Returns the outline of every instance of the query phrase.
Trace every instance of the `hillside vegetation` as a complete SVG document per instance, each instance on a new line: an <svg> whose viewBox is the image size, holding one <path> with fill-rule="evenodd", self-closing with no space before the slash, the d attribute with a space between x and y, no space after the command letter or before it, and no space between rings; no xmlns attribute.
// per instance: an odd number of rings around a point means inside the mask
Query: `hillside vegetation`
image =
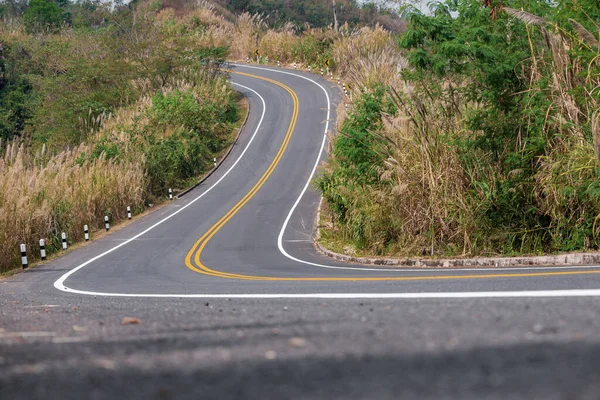
<svg viewBox="0 0 600 400"><path fill-rule="evenodd" d="M19 265L18 245L25 242L30 250L30 259L36 259L38 239L45 238L47 251L52 252L59 248L61 232L67 232L70 242L83 238L83 227L86 223L91 229L102 228L105 214L114 222L126 216L126 207L131 206L135 213L166 198L168 188L184 188L213 166L213 157L218 157L236 135L233 127L240 117L238 94L232 90L219 68L227 55L227 48L196 40L197 33L204 31L213 16L211 12L176 17L171 9L162 9L160 3L141 3L130 7L122 6L112 10L100 3L56 3L45 0L32 0L21 16L5 16L0 26L0 147L3 153L0 160L0 272Z"/></svg>
<svg viewBox="0 0 600 400"><path fill-rule="evenodd" d="M182 0L136 0L124 5L85 0L74 2L66 0L15 0L0 5L0 272L19 266L19 243L27 244L31 261L38 257L38 239L45 239L47 252L59 250L61 233L66 232L71 243L81 240L86 223L92 229L102 229L105 214L114 223L126 217L126 207L131 206L135 214L167 198L167 188L179 189L187 187L212 166L212 160L223 152L238 132L234 127L241 118L239 95L231 89L221 68L226 59L245 60L253 56L256 48L261 48L260 62L297 62L299 67L320 66L325 58L341 60L334 54L339 35L329 27L313 27L303 21L301 26L285 20L273 25L271 16L245 12L235 15L217 3L202 1L196 3ZM341 13L341 38L376 30L381 35L389 37L381 27L360 29L347 22Z"/></svg>
<svg viewBox="0 0 600 400"><path fill-rule="evenodd" d="M432 15L424 15L417 10L406 9L404 15L409 21L408 29L398 38L378 41L380 52L369 49L357 38L349 37L345 55L362 59L344 72L364 89L333 142L333 157L318 183L332 217L322 235L326 244L351 253L398 255L507 255L597 249L600 243L600 65L599 34L600 8L596 1L488 1L460 0L432 4Z"/></svg>

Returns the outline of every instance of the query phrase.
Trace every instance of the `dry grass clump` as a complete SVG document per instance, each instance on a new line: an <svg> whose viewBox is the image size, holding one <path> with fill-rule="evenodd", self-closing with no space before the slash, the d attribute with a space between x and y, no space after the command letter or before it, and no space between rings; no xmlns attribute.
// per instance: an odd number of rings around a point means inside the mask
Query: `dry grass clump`
<svg viewBox="0 0 600 400"><path fill-rule="evenodd" d="M267 25L261 15L252 15L248 13L244 13L239 15L235 23L235 30L232 36L228 37L231 45L230 50L231 51L230 56L234 59L245 59L248 57L253 57L254 51L258 46L260 42L260 36L267 31Z"/></svg>
<svg viewBox="0 0 600 400"><path fill-rule="evenodd" d="M269 30L261 37L259 46L261 50L261 53L268 55L269 59L272 61L278 60L287 63L293 61L294 51L294 47L299 39L295 32L295 26L289 22L282 29L277 31L273 30Z"/></svg>
<svg viewBox="0 0 600 400"><path fill-rule="evenodd" d="M127 205L137 209L143 205L143 194L145 186L144 162L143 158L117 163L102 156L94 160L80 162L82 155L92 151L92 145L81 145L77 149L64 151L52 157L42 153L36 156L29 156L24 146L17 143L8 143L4 156L0 160L0 233L0 271L5 271L12 267L18 258L18 244L26 243L33 258L37 253L39 239L45 239L49 250L59 247L61 231L67 232L70 240L80 240L83 236L83 227L86 223L92 229L101 227L104 215L109 215L116 220L125 216Z"/></svg>
<svg viewBox="0 0 600 400"><path fill-rule="evenodd" d="M386 118L382 134L391 144L391 154L384 163L379 179L384 182L386 203L389 204L388 215L396 221L392 224L399 227L395 243L389 250L393 253L406 255L418 253L433 255L450 251L464 255L473 253L475 244L470 240L477 227L477 203L485 203L485 195L469 192L470 178L451 140L460 135L463 121L460 112L448 119L446 103L440 99L424 101L392 90L390 97L399 111L398 116Z"/></svg>
<svg viewBox="0 0 600 400"><path fill-rule="evenodd" d="M194 38L198 45L203 47L212 46L229 48L229 58L235 60L244 60L254 54L254 50L259 46L261 36L269 32L263 17L261 15L244 13L236 17L233 22L216 12L215 7L209 3L201 2L196 9L181 18L175 19L179 25L185 26L187 30Z"/></svg>
<svg viewBox="0 0 600 400"><path fill-rule="evenodd" d="M599 212L600 190L598 190L598 172L600 168L600 103L594 93L600 85L600 75L593 72L598 70L600 63L597 55L590 63L584 63L573 49L580 45L587 49L599 50L598 39L575 20L569 19L579 38L572 38L555 26L548 27L545 21L539 21L547 46L532 53L533 65L529 75L532 87L536 87L536 82L544 77L546 71L551 71L551 79L544 95L552 99L552 104L548 110L545 124L552 144L546 154L540 158L538 171L535 175L535 195L541 212L550 216L552 220L553 240L559 244L564 239L560 231L565 227L579 227L581 235L586 235L584 241L587 247L591 241L597 241L600 236ZM517 17L525 20L531 18L531 14L521 15L512 10L507 10ZM587 226L589 220L593 220L593 228L591 232ZM543 57L548 51L551 57ZM583 96L580 88L586 88Z"/></svg>
<svg viewBox="0 0 600 400"><path fill-rule="evenodd" d="M399 72L406 63L392 37L390 33L378 25L374 28L366 27L352 31L348 29L342 30L343 35L333 43L332 50L333 59L337 68L337 73L356 83L361 86L371 87L375 84L382 83L398 87L401 82Z"/></svg>
<svg viewBox="0 0 600 400"><path fill-rule="evenodd" d="M419 98L413 93L400 92L391 87L387 95L397 110L396 115L384 114L382 127L370 133L381 140L382 146L377 150L385 161L378 170L379 180L376 185L363 185L351 182L339 183L335 190L344 201L347 211L341 223L334 227L339 236L373 254L393 254L399 256L454 254L470 255L477 254L482 238L472 235L480 228L481 219L478 214L489 200L484 190L472 190L470 183L476 174L484 174L487 169L476 166L467 169L451 141L462 133L464 105L457 105L460 109L448 119L448 103L443 97L429 99ZM346 113L342 105L338 110L340 118L345 118ZM326 173L332 173L331 169L327 166ZM338 125L338 129L342 129L343 123Z"/></svg>

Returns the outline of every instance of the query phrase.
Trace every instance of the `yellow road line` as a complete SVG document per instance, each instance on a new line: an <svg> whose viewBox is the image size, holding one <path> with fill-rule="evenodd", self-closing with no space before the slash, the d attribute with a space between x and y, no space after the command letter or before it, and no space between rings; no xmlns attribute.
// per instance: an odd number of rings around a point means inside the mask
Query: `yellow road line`
<svg viewBox="0 0 600 400"><path fill-rule="evenodd" d="M435 280L480 279L530 277L578 275L591 274L599 274L600 270L572 271L542 272L495 274L447 275L399 277L276 277L247 275L228 273L214 270L207 267L201 262L201 254L209 241L259 190L271 175L281 159L289 143L297 121L299 101L297 95L292 89L280 82L268 78L246 73L234 71L228 71L236 74L266 81L281 87L289 93L293 101L293 113L284 139L275 157L265 172L258 181L237 204L233 207L202 236L195 243L186 255L185 263L188 268L199 273L215 277L246 280L281 281L402 281Z"/></svg>

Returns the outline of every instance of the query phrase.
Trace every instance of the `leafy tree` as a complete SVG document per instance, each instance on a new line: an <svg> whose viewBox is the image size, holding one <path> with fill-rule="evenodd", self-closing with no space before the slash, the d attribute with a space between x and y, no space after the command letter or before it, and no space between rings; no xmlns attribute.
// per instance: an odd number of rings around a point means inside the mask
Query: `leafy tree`
<svg viewBox="0 0 600 400"><path fill-rule="evenodd" d="M23 19L26 27L29 32L39 32L47 30L54 31L60 27L63 21L63 12L58 4L47 0L31 0L28 7L23 16Z"/></svg>
<svg viewBox="0 0 600 400"><path fill-rule="evenodd" d="M29 105L32 88L30 84L24 79L19 79L0 86L0 137L4 142L20 135L26 124L31 117L32 113Z"/></svg>
<svg viewBox="0 0 600 400"><path fill-rule="evenodd" d="M0 44L0 138L5 142L16 136L19 136L32 115L31 107L32 87L28 80L24 78L15 66L15 61L11 47Z"/></svg>

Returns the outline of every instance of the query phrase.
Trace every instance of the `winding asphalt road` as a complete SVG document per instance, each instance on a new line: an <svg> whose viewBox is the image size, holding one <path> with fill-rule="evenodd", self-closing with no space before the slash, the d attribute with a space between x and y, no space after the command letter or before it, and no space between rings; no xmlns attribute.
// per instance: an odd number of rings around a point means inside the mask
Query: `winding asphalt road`
<svg viewBox="0 0 600 400"><path fill-rule="evenodd" d="M311 238L319 196L309 186L324 152L326 133L335 125L335 109L341 100L338 90L326 80L301 72L236 64L231 75L233 83L250 101L250 114L240 138L223 164L208 180L185 196L101 239L41 266L0 282L0 398L266 398L298 397L325 398L598 398L600 386L600 318L600 266L537 267L498 269L389 269L339 263L317 254ZM121 317L141 318L141 325L121 325Z"/></svg>

